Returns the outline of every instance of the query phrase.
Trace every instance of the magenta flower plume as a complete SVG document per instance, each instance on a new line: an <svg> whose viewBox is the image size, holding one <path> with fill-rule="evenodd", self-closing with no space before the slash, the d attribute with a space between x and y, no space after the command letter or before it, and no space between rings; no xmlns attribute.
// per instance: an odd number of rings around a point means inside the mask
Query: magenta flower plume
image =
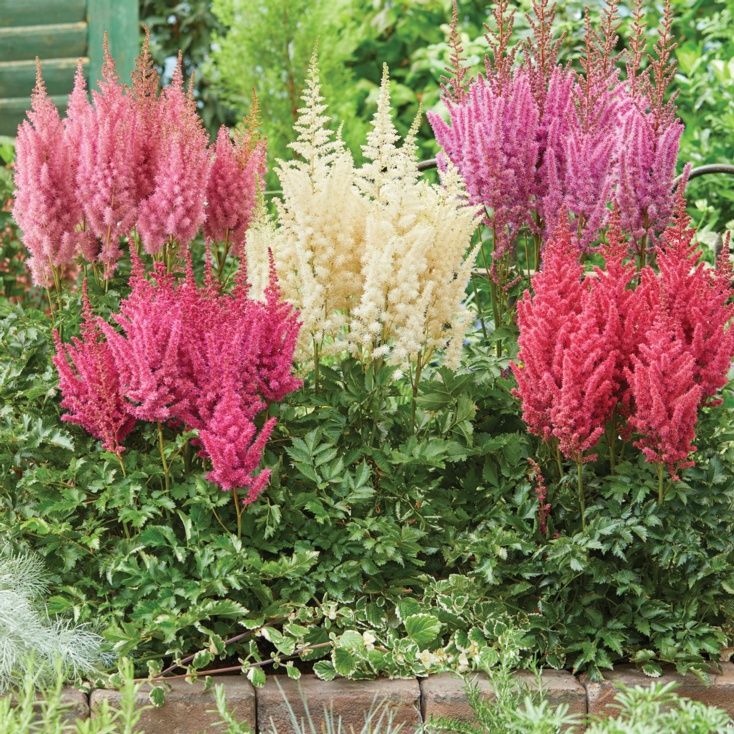
<svg viewBox="0 0 734 734"><path fill-rule="evenodd" d="M450 122L446 123L436 113L428 113L428 117L438 141L450 161L461 173L473 203L484 205L488 211L488 223L496 234L495 259L503 257L521 226L531 226L532 200L538 151L538 136L539 114L528 79L524 73L517 73L506 89L496 90L482 76L473 82L464 101L456 104L447 101Z"/></svg>
<svg viewBox="0 0 734 734"><path fill-rule="evenodd" d="M56 108L48 97L39 66L28 119L19 126L16 144L15 184L16 190L13 214L22 231L24 243L31 255L29 265L35 284L46 287L52 280L53 268L59 268L73 262L80 244L77 229L83 217L74 179L70 172L74 172L77 150L72 150L65 135L64 126Z"/></svg>
<svg viewBox="0 0 734 734"><path fill-rule="evenodd" d="M262 329L257 371L259 391L268 402L278 402L301 387L302 382L292 374L293 358L301 325L297 313L290 304L282 299L272 252L269 252L269 282L266 288L264 303L256 305L261 311ZM244 260L241 260L242 276L246 278Z"/></svg>
<svg viewBox="0 0 734 734"><path fill-rule="evenodd" d="M214 160L207 187L207 203L206 218L204 230L207 237L214 241L225 242L233 247L235 254L240 254L244 248L245 235L253 214L257 200L257 195L262 186L265 169L265 147L263 143L254 139L251 133L240 136L239 140L233 142L227 129L222 126L219 131L216 142Z"/></svg>
<svg viewBox="0 0 734 734"><path fill-rule="evenodd" d="M87 223L91 231L102 242L98 260L104 263L107 277L113 273L120 256L120 238L127 235L135 225L137 214L138 167L140 161L142 132L138 112L133 100L118 79L109 49L105 46L105 59L99 89L92 92L94 104L82 118L79 154L80 158L77 181Z"/></svg>
<svg viewBox="0 0 734 734"><path fill-rule="evenodd" d="M139 206L138 227L146 253L157 254L168 240L174 241L185 248L193 239L204 221L206 190L211 164L207 135L198 116L194 101L184 92L182 67L180 58L171 83L164 91L159 106L161 124L159 148L156 157L156 171L153 191Z"/></svg>
<svg viewBox="0 0 734 734"><path fill-rule="evenodd" d="M83 319L80 338L73 338L71 344L62 344L57 331L53 331L56 351L53 361L57 369L62 397L61 406L66 411L62 416L62 420L79 425L93 436L101 441L107 450L119 454L123 451L122 443L135 425L135 419L128 413L120 395L118 374L109 348L103 337L98 321L94 316L88 299L85 282L83 288Z"/></svg>
<svg viewBox="0 0 734 734"><path fill-rule="evenodd" d="M276 422L275 418L268 419L258 433L256 427L248 413L247 406L243 406L240 397L235 389L227 389L220 400L207 427L199 433L204 450L212 463L212 469L207 477L223 490L247 488L248 492L242 503L246 505L255 501L266 485L270 475L270 470L266 469L255 475L254 473L261 461L265 446L271 434Z"/></svg>
<svg viewBox="0 0 734 734"><path fill-rule="evenodd" d="M647 238L648 244L655 244L657 237L668 224L673 209L675 169L683 126L679 121L674 120L663 127L656 126L654 114L642 111L638 103L630 107L624 118L620 137L618 181L616 200L620 209L622 226L638 243Z"/></svg>
<svg viewBox="0 0 734 734"><path fill-rule="evenodd" d="M255 474L275 421L271 418L258 433L254 420L268 405L300 387L300 381L292 375L293 355L299 327L298 314L281 299L273 267L264 302L249 300L244 266L233 293L223 293L208 267L204 285L198 286L194 278L191 256L187 254L186 278L178 283L158 262L151 278L147 278L140 260L132 249L131 292L113 318L122 329L122 334L107 323L100 324L119 375L119 391L129 413L140 419L158 422L176 421L199 432L203 456L212 462L211 480L224 489L248 488L245 504L254 501L267 483L268 471Z"/></svg>
<svg viewBox="0 0 734 734"><path fill-rule="evenodd" d="M576 113L574 107L574 97L575 75L571 70L555 69L550 77L544 109L539 121L537 132L538 149L536 165L537 169L533 203L539 207L539 216L543 219L546 233L550 235L555 231L560 213L563 208L569 183L566 160L567 154L567 140L571 131L576 125Z"/></svg>
<svg viewBox="0 0 734 734"><path fill-rule="evenodd" d="M576 329L584 294L583 271L577 252L573 247L567 217L563 215L554 234L544 248L542 269L532 278L533 294L526 290L518 304L517 311L519 351L517 361L510 364L519 386L513 393L521 400L523 419L530 432L549 442L554 434L553 414L564 379L564 356Z"/></svg>
<svg viewBox="0 0 734 734"><path fill-rule="evenodd" d="M703 394L702 387L695 382L695 360L688 349L677 325L664 313L660 312L640 349L640 356L633 355L628 377L635 403L635 412L629 419L629 423L639 436L635 444L650 462L665 465L673 478L677 478L678 470L694 464L688 458L695 449L693 444L698 410Z"/></svg>

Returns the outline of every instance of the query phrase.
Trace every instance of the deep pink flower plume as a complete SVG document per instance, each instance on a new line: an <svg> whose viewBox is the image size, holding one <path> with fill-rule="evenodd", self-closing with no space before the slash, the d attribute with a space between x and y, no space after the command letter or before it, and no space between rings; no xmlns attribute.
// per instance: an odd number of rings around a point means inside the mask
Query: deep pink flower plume
<svg viewBox="0 0 734 734"><path fill-rule="evenodd" d="M514 393L521 399L523 419L531 432L549 442L554 436L553 416L563 382L564 357L576 329L584 295L583 270L577 253L571 244L571 234L566 216L562 215L556 230L544 249L542 268L532 279L533 294L526 290L517 306L517 319L519 330L519 350L517 361L510 364L519 386Z"/></svg>
<svg viewBox="0 0 734 734"><path fill-rule="evenodd" d="M101 441L107 450L119 454L123 451L122 443L135 424L135 419L127 410L120 393L119 377L109 346L105 341L97 318L93 315L87 294L85 281L83 288L83 319L80 338L73 338L71 344L62 344L58 332L54 331L56 351L53 361L57 369L62 397L61 406L66 411L62 416L62 420L79 425L93 436Z"/></svg>

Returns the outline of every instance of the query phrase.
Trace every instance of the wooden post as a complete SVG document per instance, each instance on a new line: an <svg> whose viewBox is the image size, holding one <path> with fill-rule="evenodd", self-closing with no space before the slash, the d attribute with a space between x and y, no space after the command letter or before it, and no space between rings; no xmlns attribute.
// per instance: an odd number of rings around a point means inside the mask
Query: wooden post
<svg viewBox="0 0 734 734"><path fill-rule="evenodd" d="M103 62L103 43L104 33L108 35L111 53L115 61L118 76L125 84L129 81L139 49L139 23L138 0L87 0L88 48L88 55L90 60L89 77L89 89L94 88L101 77Z"/></svg>

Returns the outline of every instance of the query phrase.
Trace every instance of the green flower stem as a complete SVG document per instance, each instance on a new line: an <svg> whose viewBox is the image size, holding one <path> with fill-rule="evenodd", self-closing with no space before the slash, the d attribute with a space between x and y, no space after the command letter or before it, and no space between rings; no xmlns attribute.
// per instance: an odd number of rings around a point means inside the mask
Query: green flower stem
<svg viewBox="0 0 734 734"><path fill-rule="evenodd" d="M657 465L658 483L658 502L661 504L664 500L664 466L661 462Z"/></svg>
<svg viewBox="0 0 734 734"><path fill-rule="evenodd" d="M233 488L231 492L232 497L236 515L237 529L237 536L241 538L242 524L242 510L238 495L237 490Z"/></svg>
<svg viewBox="0 0 734 734"><path fill-rule="evenodd" d="M558 471L558 475L559 483L563 478L564 474L562 464L560 449L556 444L554 453L556 464Z"/></svg>
<svg viewBox="0 0 734 734"><path fill-rule="evenodd" d="M422 353L420 353L417 358L415 372L412 376L411 416L411 423L414 433L416 428L416 416L417 398L420 380L423 366Z"/></svg>
<svg viewBox="0 0 734 734"><path fill-rule="evenodd" d="M579 505L581 517L582 530L586 530L585 509L585 498L583 480L583 464L579 461L577 464L577 485Z"/></svg>
<svg viewBox="0 0 734 734"><path fill-rule="evenodd" d="M158 433L158 439L161 462L164 474L164 485L167 493L170 489L170 476L168 464L165 455L163 430L162 425L159 421L157 425Z"/></svg>

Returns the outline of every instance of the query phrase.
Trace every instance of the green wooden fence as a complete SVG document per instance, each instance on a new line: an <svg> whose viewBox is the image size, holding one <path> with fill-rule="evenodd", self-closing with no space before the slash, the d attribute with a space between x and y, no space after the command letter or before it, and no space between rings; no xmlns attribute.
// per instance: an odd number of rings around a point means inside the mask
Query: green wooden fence
<svg viewBox="0 0 734 734"><path fill-rule="evenodd" d="M35 58L39 57L49 94L60 109L64 109L72 86L77 60L82 59L90 88L100 78L103 60L103 36L107 31L111 51L122 79L128 78L138 51L138 0L0 0L0 134L13 136L29 105L30 96L35 80Z"/></svg>

